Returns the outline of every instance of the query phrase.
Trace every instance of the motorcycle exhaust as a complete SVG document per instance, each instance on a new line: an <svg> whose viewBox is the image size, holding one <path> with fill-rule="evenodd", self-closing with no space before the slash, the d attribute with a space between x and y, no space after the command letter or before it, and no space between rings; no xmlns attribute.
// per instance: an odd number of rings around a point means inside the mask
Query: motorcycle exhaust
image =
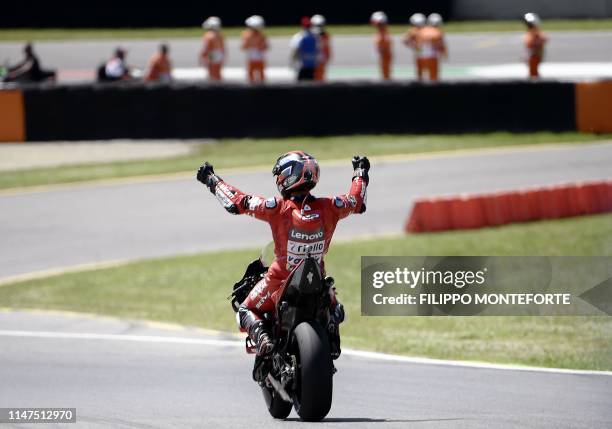
<svg viewBox="0 0 612 429"><path fill-rule="evenodd" d="M280 382L275 379L271 374L267 374L267 380L277 392L285 402L293 403L293 402L290 396L286 391Z"/></svg>

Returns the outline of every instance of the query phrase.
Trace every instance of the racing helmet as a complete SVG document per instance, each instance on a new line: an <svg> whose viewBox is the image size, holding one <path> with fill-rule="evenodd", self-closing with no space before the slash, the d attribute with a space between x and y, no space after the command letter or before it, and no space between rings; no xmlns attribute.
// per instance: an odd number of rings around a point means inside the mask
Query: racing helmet
<svg viewBox="0 0 612 429"><path fill-rule="evenodd" d="M371 16L370 20L371 24L376 25L384 25L388 23L388 19L386 14L384 12L380 11L375 11Z"/></svg>
<svg viewBox="0 0 612 429"><path fill-rule="evenodd" d="M428 24L433 27L439 27L442 25L443 21L442 16L437 13L433 13L428 16L427 21Z"/></svg>
<svg viewBox="0 0 612 429"><path fill-rule="evenodd" d="M527 25L530 26L538 27L540 25L541 21L538 15L535 13L529 12L531 13L526 13L524 16L524 20Z"/></svg>
<svg viewBox="0 0 612 429"><path fill-rule="evenodd" d="M311 25L315 27L321 27L325 26L326 22L326 20L324 16L319 14L316 14L311 17Z"/></svg>
<svg viewBox="0 0 612 429"><path fill-rule="evenodd" d="M212 16L208 18L202 23L202 28L206 30L212 30L216 31L220 29L222 24L220 18L216 16Z"/></svg>
<svg viewBox="0 0 612 429"><path fill-rule="evenodd" d="M423 27L426 23L426 18L424 14L420 13L414 13L410 18L410 23L412 26L419 27Z"/></svg>
<svg viewBox="0 0 612 429"><path fill-rule="evenodd" d="M316 159L310 155L302 151L291 151L280 156L277 160L272 170L272 174L276 177L276 181L277 187L282 196L286 198L294 191L308 191L314 188L319 180L320 170Z"/></svg>
<svg viewBox="0 0 612 429"><path fill-rule="evenodd" d="M245 25L250 28L252 28L258 30L262 30L265 26L265 22L263 17L259 15L255 15L251 16L245 20Z"/></svg>

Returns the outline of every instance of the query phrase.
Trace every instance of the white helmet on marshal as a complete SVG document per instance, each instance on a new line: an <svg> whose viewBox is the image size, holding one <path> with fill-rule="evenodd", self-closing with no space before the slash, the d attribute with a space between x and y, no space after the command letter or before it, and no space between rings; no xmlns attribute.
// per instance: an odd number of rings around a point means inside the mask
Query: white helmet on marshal
<svg viewBox="0 0 612 429"><path fill-rule="evenodd" d="M376 11L371 15L370 22L375 25L383 25L388 23L388 19L386 14L382 11Z"/></svg>
<svg viewBox="0 0 612 429"><path fill-rule="evenodd" d="M442 16L437 13L433 13L428 16L427 21L428 25L435 27L438 27L442 25L443 21Z"/></svg>
<svg viewBox="0 0 612 429"><path fill-rule="evenodd" d="M536 27L540 25L541 21L539 16L535 13L529 12L531 13L526 13L524 16L524 20L527 25Z"/></svg>
<svg viewBox="0 0 612 429"><path fill-rule="evenodd" d="M420 13L414 13L410 18L410 23L412 26L419 27L423 27L426 23L426 18L424 14Z"/></svg>
<svg viewBox="0 0 612 429"><path fill-rule="evenodd" d="M311 17L311 25L315 27L322 27L326 25L326 20L324 16L319 14L316 14Z"/></svg>
<svg viewBox="0 0 612 429"><path fill-rule="evenodd" d="M218 30L220 29L222 25L221 20L218 16L212 16L208 18L202 23L202 28L206 30Z"/></svg>
<svg viewBox="0 0 612 429"><path fill-rule="evenodd" d="M265 22L263 17L259 15L254 15L252 16L251 16L245 20L245 24L247 27L259 30L263 29L265 26Z"/></svg>

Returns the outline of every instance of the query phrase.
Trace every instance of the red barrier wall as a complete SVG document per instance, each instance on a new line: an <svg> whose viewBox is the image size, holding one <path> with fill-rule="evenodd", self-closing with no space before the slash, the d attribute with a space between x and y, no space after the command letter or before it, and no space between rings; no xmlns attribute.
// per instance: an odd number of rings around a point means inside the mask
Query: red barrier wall
<svg viewBox="0 0 612 429"><path fill-rule="evenodd" d="M580 183L486 194L463 195L454 197L445 197L429 199L419 199L415 202L405 227L406 232L428 232L459 229L468 229L545 219L552 219L607 212L612 212L612 180L606 181Z"/></svg>

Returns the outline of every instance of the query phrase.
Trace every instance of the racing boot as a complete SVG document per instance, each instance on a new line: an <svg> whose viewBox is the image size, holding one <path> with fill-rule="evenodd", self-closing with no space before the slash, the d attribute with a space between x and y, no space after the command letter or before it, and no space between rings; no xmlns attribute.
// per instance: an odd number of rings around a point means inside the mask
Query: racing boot
<svg viewBox="0 0 612 429"><path fill-rule="evenodd" d="M273 349L274 345L270 333L267 328L265 321L262 320L243 304L239 308L238 312L239 316L239 320L241 328L247 331L252 342L256 345L257 355L260 356L264 356L270 353Z"/></svg>
<svg viewBox="0 0 612 429"><path fill-rule="evenodd" d="M265 323L261 320L257 320L250 326L248 331L251 339L256 346L258 356L265 356L271 353L274 347L274 344L267 329L265 327Z"/></svg>

